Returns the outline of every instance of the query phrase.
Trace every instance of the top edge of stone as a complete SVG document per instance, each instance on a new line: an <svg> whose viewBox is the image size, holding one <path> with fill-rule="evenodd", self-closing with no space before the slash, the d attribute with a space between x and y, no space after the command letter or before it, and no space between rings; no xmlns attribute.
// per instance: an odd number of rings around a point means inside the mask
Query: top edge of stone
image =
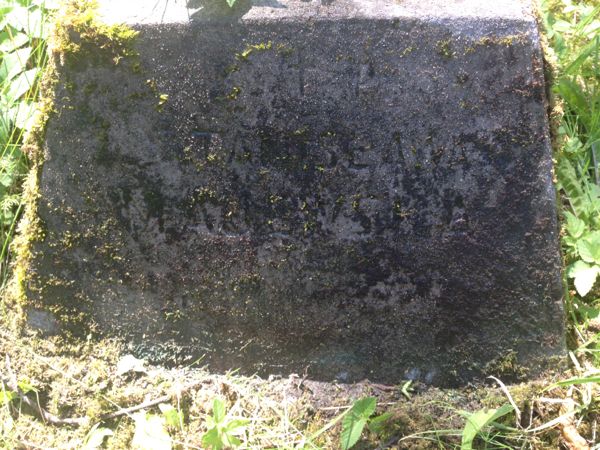
<svg viewBox="0 0 600 450"><path fill-rule="evenodd" d="M241 21L287 21L362 19L384 20L403 19L442 20L446 19L503 20L535 21L531 0L352 0L239 0L229 16ZM215 2L222 2L223 6L216 17L227 17L228 8L225 4L225 0L126 0L98 0L98 11L103 21L109 24L122 23L133 25L182 24L197 21L209 21L214 19Z"/></svg>

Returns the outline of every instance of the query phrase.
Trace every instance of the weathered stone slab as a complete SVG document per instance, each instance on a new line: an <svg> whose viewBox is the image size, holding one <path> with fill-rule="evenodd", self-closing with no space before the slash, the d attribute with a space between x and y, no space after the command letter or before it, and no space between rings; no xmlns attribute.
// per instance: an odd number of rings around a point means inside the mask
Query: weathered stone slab
<svg viewBox="0 0 600 450"><path fill-rule="evenodd" d="M46 231L44 240L36 243L27 286L36 318L43 309L51 311L67 331L88 333L90 329L128 339L138 351L170 363L202 355L213 367L263 373L307 372L313 378L397 382L406 376L440 384L462 382L485 373L513 356L532 373L564 350L561 273L542 64L538 33L528 2L516 0L354 1L312 2L277 0L238 5L229 16L220 7L159 2L154 14L133 2L104 0L100 8L114 20L130 22L140 33L135 47L140 56L117 61L84 54L57 67L56 112L47 125L44 168L41 175L39 213Z"/></svg>

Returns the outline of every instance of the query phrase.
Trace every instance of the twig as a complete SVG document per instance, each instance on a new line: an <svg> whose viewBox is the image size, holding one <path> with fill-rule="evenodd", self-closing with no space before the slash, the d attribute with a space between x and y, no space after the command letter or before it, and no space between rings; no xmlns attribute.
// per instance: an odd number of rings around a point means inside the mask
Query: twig
<svg viewBox="0 0 600 450"><path fill-rule="evenodd" d="M205 382L207 380L199 380L180 389L174 390L170 393L152 400L147 401L131 407L120 409L112 413L108 413L100 416L100 420L108 420L125 415L160 404L168 402L175 396L179 396Z"/></svg>
<svg viewBox="0 0 600 450"><path fill-rule="evenodd" d="M570 450L590 450L590 447L586 439L581 436L578 431L575 422L574 417L570 416L559 423L559 428L566 447ZM561 411L566 413L575 412L575 402L569 397L570 402L568 404L561 406Z"/></svg>

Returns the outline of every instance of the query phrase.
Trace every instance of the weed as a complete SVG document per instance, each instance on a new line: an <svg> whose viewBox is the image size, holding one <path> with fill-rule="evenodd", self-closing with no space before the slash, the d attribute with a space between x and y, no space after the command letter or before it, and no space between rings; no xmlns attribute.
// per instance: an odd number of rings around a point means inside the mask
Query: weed
<svg viewBox="0 0 600 450"><path fill-rule="evenodd" d="M236 447L241 445L241 441L235 436L243 433L246 427L251 422L247 419L228 419L223 401L217 398L213 401L212 415L207 415L208 430L202 438L202 444L215 450L220 450L224 448Z"/></svg>
<svg viewBox="0 0 600 450"><path fill-rule="evenodd" d="M382 430L385 424L391 417L391 413L385 413L376 417L372 417L375 412L376 406L376 399L372 397L357 400L348 411L342 421L342 428L340 440L342 450L347 450L353 447L358 442L366 425L368 429L375 434L379 434Z"/></svg>

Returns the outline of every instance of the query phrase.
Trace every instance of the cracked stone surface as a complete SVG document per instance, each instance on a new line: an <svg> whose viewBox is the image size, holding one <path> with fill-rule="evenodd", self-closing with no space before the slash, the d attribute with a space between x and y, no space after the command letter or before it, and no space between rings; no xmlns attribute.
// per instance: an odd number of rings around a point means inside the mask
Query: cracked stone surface
<svg viewBox="0 0 600 450"><path fill-rule="evenodd" d="M160 1L151 10L129 2L102 0L99 11L141 31L135 45L140 57L113 63L91 58L58 67L56 112L48 124L38 212L47 233L35 246L28 288L34 314L30 323L59 321L64 330L84 335L91 330L126 339L137 354L168 364L199 358L218 371L240 367L245 373L275 374L304 373L321 380L396 382L409 377L440 385L458 384L492 372L495 364L513 353L522 369L533 375L564 352L561 267L542 61L536 22L528 2L516 0L331 1L276 0L239 4L230 12L215 3ZM41 309L52 311L56 320L41 314Z"/></svg>

